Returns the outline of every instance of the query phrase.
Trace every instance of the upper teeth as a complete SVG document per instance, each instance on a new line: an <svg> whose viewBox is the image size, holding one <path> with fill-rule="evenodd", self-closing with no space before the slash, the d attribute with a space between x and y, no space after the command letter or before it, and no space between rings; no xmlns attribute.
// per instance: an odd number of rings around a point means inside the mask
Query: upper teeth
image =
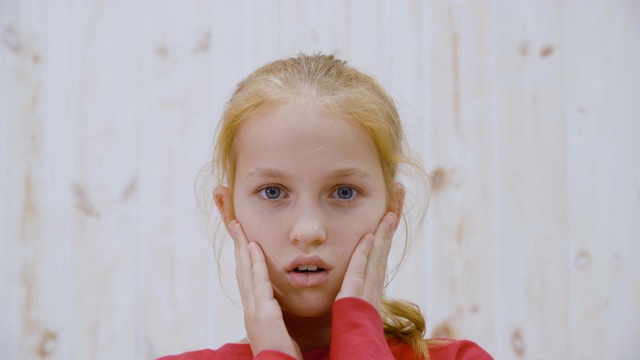
<svg viewBox="0 0 640 360"><path fill-rule="evenodd" d="M297 270L302 271L316 271L318 270L318 266L314 265L301 265L297 267Z"/></svg>

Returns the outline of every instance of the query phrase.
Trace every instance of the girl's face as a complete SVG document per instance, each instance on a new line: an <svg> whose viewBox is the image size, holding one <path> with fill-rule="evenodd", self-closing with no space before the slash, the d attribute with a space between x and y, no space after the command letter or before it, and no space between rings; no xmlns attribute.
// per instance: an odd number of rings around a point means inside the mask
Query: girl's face
<svg viewBox="0 0 640 360"><path fill-rule="evenodd" d="M385 184L381 165L373 140L361 127L352 121L328 115L300 104L282 104L245 122L236 140L237 159L233 200L236 219L241 223L249 241L258 242L264 251L275 296L283 310L297 316L312 317L329 314L341 285L352 254L357 244L365 234L373 233L387 209Z"/></svg>

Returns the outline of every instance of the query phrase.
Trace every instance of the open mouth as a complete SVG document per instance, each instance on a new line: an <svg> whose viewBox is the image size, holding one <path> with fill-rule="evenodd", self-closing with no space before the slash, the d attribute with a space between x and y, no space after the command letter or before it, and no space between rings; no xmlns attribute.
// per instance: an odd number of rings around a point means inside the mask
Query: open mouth
<svg viewBox="0 0 640 360"><path fill-rule="evenodd" d="M330 270L320 267L316 265L298 265L289 272L289 278L294 285L299 287L306 288L311 287L318 286L327 281L329 276Z"/></svg>
<svg viewBox="0 0 640 360"><path fill-rule="evenodd" d="M299 273L304 273L302 274L309 273L316 273L320 272L325 271L325 269L317 266L315 265L301 265L292 270L294 271L292 272Z"/></svg>

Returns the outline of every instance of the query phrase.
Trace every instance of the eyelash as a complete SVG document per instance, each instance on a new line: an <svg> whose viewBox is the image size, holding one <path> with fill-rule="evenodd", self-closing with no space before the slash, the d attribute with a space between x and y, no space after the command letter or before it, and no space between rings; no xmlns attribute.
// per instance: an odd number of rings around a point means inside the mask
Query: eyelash
<svg viewBox="0 0 640 360"><path fill-rule="evenodd" d="M351 202L358 198L362 195L362 191L358 188L354 186L350 185L338 185L332 189L331 194L331 198L336 199L342 202ZM288 198L288 193L282 186L276 185L267 185L257 189L255 192L259 197L262 200L269 202L277 201L283 199L282 194L276 198L272 199L268 198L263 192L269 189L276 189L283 193L284 193L284 198ZM341 199L337 194L337 192L343 189L350 189L353 191L353 195L347 199ZM332 195L336 194L335 196Z"/></svg>
<svg viewBox="0 0 640 360"><path fill-rule="evenodd" d="M275 198L276 199L271 199L264 195L262 193L268 189L277 189L282 193L284 193L285 197L289 197L286 191L282 186L276 185L267 185L262 187L261 187L256 190L256 193L259 197L262 200L270 202L276 201L281 199L281 197Z"/></svg>
<svg viewBox="0 0 640 360"><path fill-rule="evenodd" d="M353 192L353 196L347 199L342 199L336 194L337 195L332 198L335 198L342 202L351 202L358 198L362 193L359 189L353 186L349 185L339 185L333 189L331 193L332 195L336 193L342 189L351 189Z"/></svg>

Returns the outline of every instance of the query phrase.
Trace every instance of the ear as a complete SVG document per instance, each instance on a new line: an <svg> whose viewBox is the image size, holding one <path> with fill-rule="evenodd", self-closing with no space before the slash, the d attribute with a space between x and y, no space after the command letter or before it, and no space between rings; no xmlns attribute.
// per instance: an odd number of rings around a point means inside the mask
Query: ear
<svg viewBox="0 0 640 360"><path fill-rule="evenodd" d="M406 192L405 188L403 184L399 182L394 182L392 189L393 193L393 197L388 204L387 211L395 213L398 220L401 218L404 202Z"/></svg>
<svg viewBox="0 0 640 360"><path fill-rule="evenodd" d="M229 223L235 219L230 189L221 185L219 185L214 188L213 193L213 197L218 210L224 223L225 227L229 230Z"/></svg>

